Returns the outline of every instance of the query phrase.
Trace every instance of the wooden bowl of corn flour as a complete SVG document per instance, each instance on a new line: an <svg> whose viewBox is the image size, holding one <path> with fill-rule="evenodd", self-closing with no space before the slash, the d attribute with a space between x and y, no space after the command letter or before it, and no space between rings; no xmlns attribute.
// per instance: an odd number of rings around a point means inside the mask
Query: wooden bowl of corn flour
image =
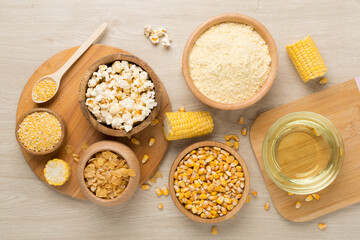
<svg viewBox="0 0 360 240"><path fill-rule="evenodd" d="M271 35L265 27L258 21L250 17L239 14L223 14L212 18L200 25L191 35L187 42L183 53L182 66L183 75L188 86L195 96L208 105L215 108L227 110L241 109L249 106L260 100L268 91L272 85L277 73L278 65L278 55L275 43Z"/></svg>

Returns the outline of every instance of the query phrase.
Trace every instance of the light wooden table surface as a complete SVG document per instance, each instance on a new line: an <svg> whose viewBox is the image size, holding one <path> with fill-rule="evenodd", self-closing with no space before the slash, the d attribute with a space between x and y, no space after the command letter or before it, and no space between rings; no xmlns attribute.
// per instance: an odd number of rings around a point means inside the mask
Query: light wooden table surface
<svg viewBox="0 0 360 240"><path fill-rule="evenodd" d="M120 239L309 239L359 239L360 229L360 204L354 205L306 223L293 223L282 218L273 207L267 212L262 207L270 198L250 145L248 137L242 138L239 151L247 163L251 175L252 187L260 194L243 208L234 219L218 224L219 235L211 236L211 226L192 222L177 210L170 197L156 197L153 187L150 191L139 190L128 204L113 208L103 208L88 202L65 197L49 188L36 177L25 162L14 136L16 106L21 92L27 80L40 64L59 51L82 43L93 30L103 21L109 22L109 30L97 43L120 47L141 57L153 67L166 87L174 110L183 105L188 110L206 110L211 112L216 126L213 134L202 139L222 141L225 134L235 133L239 134L240 130L236 122L240 114L245 116L246 125L250 126L253 121L261 112L353 78L360 75L360 0L332 1L290 1L286 0L272 1L239 1L235 0L207 1L109 1L64 1L26 0L12 1L0 0L0 77L2 85L0 89L0 132L1 148L0 187L0 235L2 239L99 239L103 238ZM274 37L279 53L279 71L273 87L263 100L248 109L236 111L222 111L209 108L196 99L187 87L181 73L181 57L186 40L196 27L210 17L227 12L241 13L256 18L265 25ZM303 38L308 34L312 36L324 58L329 70L327 74L328 84L324 86L303 85L285 51L285 45ZM174 43L168 51L161 46L154 47L143 35L143 24L162 25L166 27ZM155 186L167 185L168 171L174 159L183 148L199 139L172 142L160 169L164 176ZM321 232L316 225L320 222L327 222L328 228ZM162 211L156 208L159 201L165 205Z"/></svg>

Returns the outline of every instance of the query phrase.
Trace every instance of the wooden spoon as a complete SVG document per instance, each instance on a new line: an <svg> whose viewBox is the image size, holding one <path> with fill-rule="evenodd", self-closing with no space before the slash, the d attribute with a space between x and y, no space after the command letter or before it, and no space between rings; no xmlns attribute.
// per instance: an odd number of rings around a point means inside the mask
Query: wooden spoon
<svg viewBox="0 0 360 240"><path fill-rule="evenodd" d="M39 79L35 84L32 91L32 100L36 103L43 103L48 101L53 98L56 94L59 88L62 77L67 71L81 56L100 36L103 33L107 26L107 22L105 22L99 26L91 35L78 49L65 63L59 70L54 73L45 76ZM34 91L35 87L39 82L45 80L51 80L55 82L56 84L56 89L54 94L49 99L42 101L41 101L34 99Z"/></svg>

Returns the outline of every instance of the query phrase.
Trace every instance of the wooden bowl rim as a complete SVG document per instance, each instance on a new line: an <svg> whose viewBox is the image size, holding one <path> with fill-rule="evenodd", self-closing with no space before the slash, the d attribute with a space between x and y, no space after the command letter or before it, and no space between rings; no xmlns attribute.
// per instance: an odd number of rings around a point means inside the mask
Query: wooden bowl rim
<svg viewBox="0 0 360 240"><path fill-rule="evenodd" d="M66 126L65 122L60 116L60 115L55 112L54 111L47 108L35 108L26 112L21 116L16 124L15 132L16 138L20 146L27 152L33 155L46 155L54 152L59 149L63 142L66 132ZM36 152L29 149L23 144L19 138L18 133L19 128L21 123L24 119L24 118L30 114L34 113L35 112L47 112L55 116L60 123L62 133L60 139L53 148L46 151L40 152Z"/></svg>
<svg viewBox="0 0 360 240"><path fill-rule="evenodd" d="M260 22L255 19L245 15L234 13L228 13L213 17L209 19L196 28L189 38L184 48L182 60L182 72L187 85L194 95L201 101L209 106L219 109L230 110L242 109L254 104L262 98L270 89L275 79L278 68L278 54L275 42L270 33ZM234 22L243 23L253 27L261 36L264 39L268 46L271 59L269 74L265 82L260 91L244 102L234 103L223 103L215 101L202 94L195 85L190 75L189 58L194 45L199 36L212 26L224 22Z"/></svg>
<svg viewBox="0 0 360 240"><path fill-rule="evenodd" d="M169 175L169 191L172 199L177 208L186 216L192 220L197 222L211 224L218 223L226 220L230 218L236 214L240 210L244 204L247 198L249 192L250 184L250 177L247 166L240 154L233 149L226 145L222 143L214 141L202 141L193 144L184 149L176 158L173 163L170 170ZM187 154L193 150L202 147L206 146L215 147L213 146L219 147L227 151L235 157L238 161L240 165L243 169L245 181L245 184L242 196L236 206L224 216L219 217L212 219L204 219L199 216L194 214L188 210L180 203L175 194L174 185L174 173L179 163L183 158Z"/></svg>
<svg viewBox="0 0 360 240"><path fill-rule="evenodd" d="M78 182L81 190L88 199L97 204L103 206L110 207L114 206L119 205L130 199L135 192L139 184L141 172L139 162L134 152L129 147L124 144L118 142L107 140L103 140L105 141L100 141L93 144L86 149L82 155L78 163L77 174ZM96 196L86 185L84 175L84 170L89 159L97 152L105 151L108 150L114 152L118 154L124 158L130 169L134 169L136 174L135 178L131 176L128 184L123 193L119 196L113 199L102 199Z"/></svg>
<svg viewBox="0 0 360 240"><path fill-rule="evenodd" d="M119 53L111 54L104 57L91 64L84 74L80 84L79 91L79 100L80 108L84 116L93 127L104 134L116 137L129 137L143 130L151 124L151 123L156 117L159 111L161 99L160 86L159 84L160 80L155 72L146 62L139 58L134 55ZM104 64L106 65L116 61L127 61L131 63L135 64L140 67L148 73L150 80L154 83L155 97L155 101L157 102L157 106L152 109L150 114L140 123L134 127L128 133L124 130L120 129L114 129L110 126L104 124L97 121L93 114L89 111L87 106L85 104L86 100L86 96L87 84L93 73L100 65Z"/></svg>

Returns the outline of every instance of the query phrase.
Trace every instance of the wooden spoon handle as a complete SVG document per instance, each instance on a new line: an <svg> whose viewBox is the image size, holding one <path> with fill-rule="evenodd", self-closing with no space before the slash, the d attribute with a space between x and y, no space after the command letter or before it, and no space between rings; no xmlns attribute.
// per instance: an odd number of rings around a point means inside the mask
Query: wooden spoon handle
<svg viewBox="0 0 360 240"><path fill-rule="evenodd" d="M81 56L100 36L103 33L107 26L107 23L105 22L99 26L91 35L78 49L56 73L59 77L60 80L62 76Z"/></svg>

